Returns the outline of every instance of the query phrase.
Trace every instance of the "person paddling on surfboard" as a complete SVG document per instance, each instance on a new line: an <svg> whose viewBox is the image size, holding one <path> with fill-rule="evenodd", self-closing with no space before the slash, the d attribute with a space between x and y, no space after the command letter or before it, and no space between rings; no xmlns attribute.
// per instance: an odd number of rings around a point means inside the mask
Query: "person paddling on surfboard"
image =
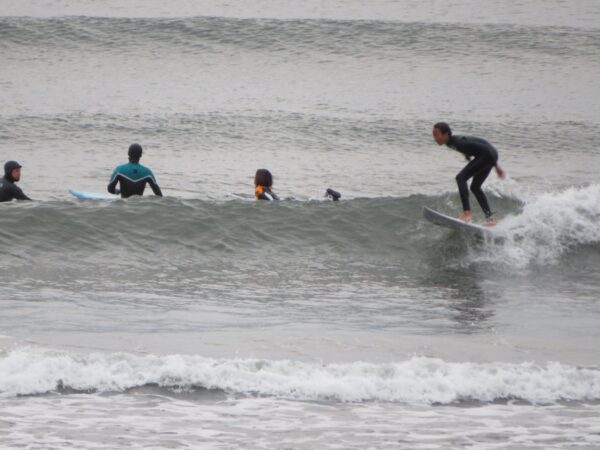
<svg viewBox="0 0 600 450"><path fill-rule="evenodd" d="M14 199L21 200L32 200L26 196L23 192L15 183L20 180L22 166L17 161L7 161L4 166L4 177L0 179L0 202L6 202Z"/></svg>
<svg viewBox="0 0 600 450"><path fill-rule="evenodd" d="M477 137L453 135L449 125L443 121L433 125L433 138L438 145L445 145L463 154L469 162L457 175L456 179L463 208L463 213L458 219L469 223L472 219L467 181L473 177L470 187L486 217L486 226L494 226L496 223L486 197L481 188L493 167L500 178L505 178L505 172L498 164L498 154L496 150L489 142Z"/></svg>
<svg viewBox="0 0 600 450"><path fill-rule="evenodd" d="M107 189L110 194L120 194L122 198L127 198L133 195L143 196L146 184L149 184L155 195L162 197L162 193L151 170L139 163L143 150L140 144L135 143L130 146L128 151L129 163L117 167L114 171ZM120 191L115 188L118 182L120 185Z"/></svg>
<svg viewBox="0 0 600 450"><path fill-rule="evenodd" d="M258 169L255 174L254 182L255 186L255 195L258 200L279 200L279 198L272 190L273 181L273 177L269 170L265 169Z"/></svg>

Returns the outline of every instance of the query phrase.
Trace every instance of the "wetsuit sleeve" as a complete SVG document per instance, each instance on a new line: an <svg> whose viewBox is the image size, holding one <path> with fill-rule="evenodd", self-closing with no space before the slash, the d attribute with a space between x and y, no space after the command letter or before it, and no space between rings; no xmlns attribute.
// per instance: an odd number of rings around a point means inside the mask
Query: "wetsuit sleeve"
<svg viewBox="0 0 600 450"><path fill-rule="evenodd" d="M116 194L116 186L118 182L118 171L119 170L115 169L111 177L111 179L107 187L108 192L112 194Z"/></svg>
<svg viewBox="0 0 600 450"><path fill-rule="evenodd" d="M163 195L161 190L157 183L155 178L152 172L150 170L150 177L148 180L148 182L155 195L158 196L162 197Z"/></svg>
<svg viewBox="0 0 600 450"><path fill-rule="evenodd" d="M18 186L14 185L12 187L12 194L15 199L20 200L32 200L27 196L23 193L23 192Z"/></svg>

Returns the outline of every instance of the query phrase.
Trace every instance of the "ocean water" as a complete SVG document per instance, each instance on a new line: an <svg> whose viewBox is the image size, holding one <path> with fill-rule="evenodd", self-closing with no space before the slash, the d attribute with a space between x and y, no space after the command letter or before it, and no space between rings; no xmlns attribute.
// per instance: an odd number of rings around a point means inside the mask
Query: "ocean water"
<svg viewBox="0 0 600 450"><path fill-rule="evenodd" d="M600 155L596 147L600 116L600 5L595 1L471 1L260 1L246 2L38 0L15 2L0 0L0 160L16 159L23 165L21 187L35 202L0 204L0 445L4 448L409 448L600 448ZM484 186L499 220L498 239L484 241L426 223L420 210L426 205L453 215L461 212L454 177L465 163L459 154L437 146L430 135L433 122L447 120L456 132L484 137L497 146L508 180L491 175ZM143 162L153 170L165 196L109 201L79 201L68 194L68 188L102 193L115 166L126 161L127 147L134 141L144 145ZM252 176L260 166L272 170L280 203L254 202ZM342 201L333 204L322 197L327 186L342 191ZM484 219L473 199L476 222Z"/></svg>

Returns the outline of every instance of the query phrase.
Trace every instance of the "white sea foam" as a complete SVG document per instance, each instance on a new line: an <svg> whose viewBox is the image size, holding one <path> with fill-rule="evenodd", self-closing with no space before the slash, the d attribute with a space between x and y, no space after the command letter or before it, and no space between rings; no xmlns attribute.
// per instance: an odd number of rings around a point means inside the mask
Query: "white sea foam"
<svg viewBox="0 0 600 450"><path fill-rule="evenodd" d="M525 204L522 213L504 218L497 227L497 232L505 239L488 244L494 248L486 248L484 253L475 257L479 259L493 258L496 263L499 259L507 264L521 268L533 263L542 265L555 263L561 255L577 246L599 244L600 240L600 185L593 185L586 187L575 187L556 193L546 193L532 199Z"/></svg>
<svg viewBox="0 0 600 450"><path fill-rule="evenodd" d="M285 360L229 359L214 359L193 355L139 356L124 353L79 355L52 351L26 348L11 351L0 357L0 395L4 397L50 393L61 387L83 391L119 391L150 384L168 388L199 387L243 394L307 400L372 401L401 402L418 404L449 403L464 400L492 401L496 399L517 398L537 403L554 402L562 399L575 400L600 400L600 370L589 368L578 368L556 363L537 365L533 363L453 363L431 358L415 357L402 362L382 364L359 362L340 364L323 364Z"/></svg>

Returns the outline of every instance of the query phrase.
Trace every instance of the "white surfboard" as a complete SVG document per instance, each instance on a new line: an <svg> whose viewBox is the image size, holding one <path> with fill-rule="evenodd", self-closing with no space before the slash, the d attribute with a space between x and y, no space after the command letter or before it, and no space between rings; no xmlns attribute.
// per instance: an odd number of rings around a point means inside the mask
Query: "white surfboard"
<svg viewBox="0 0 600 450"><path fill-rule="evenodd" d="M114 200L120 197L115 195L110 194L98 193L93 193L80 191L69 189L69 193L79 199L86 200Z"/></svg>
<svg viewBox="0 0 600 450"><path fill-rule="evenodd" d="M441 213L427 207L423 207L423 213L424 217L431 222L438 225L453 229L461 230L481 237L489 237L493 236L493 230L489 228L479 225L465 222L453 217Z"/></svg>

